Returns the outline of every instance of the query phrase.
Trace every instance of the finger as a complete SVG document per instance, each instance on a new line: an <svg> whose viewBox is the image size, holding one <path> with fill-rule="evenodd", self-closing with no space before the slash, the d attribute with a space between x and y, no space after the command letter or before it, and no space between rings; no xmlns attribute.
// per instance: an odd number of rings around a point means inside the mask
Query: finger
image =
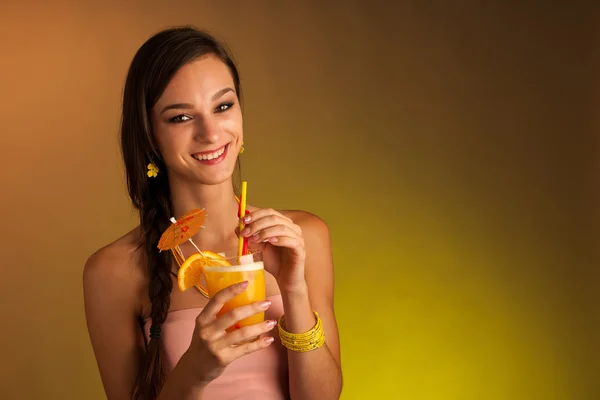
<svg viewBox="0 0 600 400"><path fill-rule="evenodd" d="M302 235L302 229L292 220L275 211L273 213L252 215L246 216L251 220L245 220L245 229L242 231L244 236L249 236L266 227L276 225L286 225L293 229L298 235Z"/></svg>
<svg viewBox="0 0 600 400"><path fill-rule="evenodd" d="M253 219L249 222L245 224L245 228L241 232L243 236L250 236L261 230L266 228L270 226L280 225L284 225L289 226L294 224L278 215L271 214L255 219Z"/></svg>
<svg viewBox="0 0 600 400"><path fill-rule="evenodd" d="M243 306L235 308L219 317L215 322L214 326L216 330L225 330L230 327L236 324L237 322L254 315L267 310L271 306L271 301L265 300Z"/></svg>
<svg viewBox="0 0 600 400"><path fill-rule="evenodd" d="M300 239L292 237L286 236L272 236L267 239L268 242L275 246L288 248L296 250L301 256L305 257L306 253L305 251L304 244Z"/></svg>
<svg viewBox="0 0 600 400"><path fill-rule="evenodd" d="M282 227L286 227L292 232L294 236L301 236L301 231L300 227L294 224L281 219L276 216L268 216L252 222L245 227L242 231L242 235L246 237L251 237L264 230L269 228L278 226Z"/></svg>
<svg viewBox="0 0 600 400"><path fill-rule="evenodd" d="M290 227L281 225L274 226L268 227L259 231L249 238L249 242L256 243L266 241L273 237L286 236L298 239L302 244L305 240L300 236Z"/></svg>
<svg viewBox="0 0 600 400"><path fill-rule="evenodd" d="M281 213L278 211L271 208L262 208L253 211L245 216L244 220L253 220L261 218L270 215L276 215L289 220L291 221L291 219L285 216Z"/></svg>
<svg viewBox="0 0 600 400"><path fill-rule="evenodd" d="M269 337L260 338L252 342L237 346L228 348L223 350L225 359L230 363L235 360L245 355L249 354L267 347L274 341L273 337L267 336Z"/></svg>
<svg viewBox="0 0 600 400"><path fill-rule="evenodd" d="M273 320L269 320L261 323L250 325L234 331L228 334L220 340L218 346L223 348L235 345L253 338L259 337L261 335L272 330L276 325L277 321Z"/></svg>
<svg viewBox="0 0 600 400"><path fill-rule="evenodd" d="M202 327L212 322L216 319L216 315L225 303L244 291L248 286L248 281L237 283L227 287L216 293L214 297L209 301L197 318L197 321Z"/></svg>

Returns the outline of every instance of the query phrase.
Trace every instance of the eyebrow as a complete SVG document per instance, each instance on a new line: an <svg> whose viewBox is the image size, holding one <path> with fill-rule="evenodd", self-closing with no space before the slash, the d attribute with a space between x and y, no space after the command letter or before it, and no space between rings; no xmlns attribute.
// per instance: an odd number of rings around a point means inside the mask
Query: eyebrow
<svg viewBox="0 0 600 400"><path fill-rule="evenodd" d="M173 109L191 109L195 106L189 103L174 103L176 104L171 104L166 106L161 110L161 114L165 112L166 111ZM228 87L222 89L218 91L213 95L211 100L214 101L221 97L225 94L231 91L231 92L235 92L234 88Z"/></svg>

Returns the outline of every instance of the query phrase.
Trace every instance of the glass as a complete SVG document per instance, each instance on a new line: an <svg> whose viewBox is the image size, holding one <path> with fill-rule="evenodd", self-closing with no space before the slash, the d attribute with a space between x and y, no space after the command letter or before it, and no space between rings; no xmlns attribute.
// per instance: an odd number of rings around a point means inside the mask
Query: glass
<svg viewBox="0 0 600 400"><path fill-rule="evenodd" d="M213 296L221 290L236 283L248 281L248 286L246 290L226 303L218 313L218 317L235 308L260 301L265 300L266 294L264 266L262 258L262 253L259 251L239 257L236 250L229 253L220 253L231 266L219 266L213 265L204 267L203 273L209 298L213 298ZM245 326L256 324L264 321L264 311L239 321L235 324L226 330L230 332Z"/></svg>

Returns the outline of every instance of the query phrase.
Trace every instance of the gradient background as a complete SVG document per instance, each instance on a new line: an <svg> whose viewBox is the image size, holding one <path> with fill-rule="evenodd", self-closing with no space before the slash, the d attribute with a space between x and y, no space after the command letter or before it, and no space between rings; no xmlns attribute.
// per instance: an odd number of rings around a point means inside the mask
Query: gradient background
<svg viewBox="0 0 600 400"><path fill-rule="evenodd" d="M229 43L241 70L245 103L244 178L249 181L251 201L260 206L307 209L326 219L332 231L336 269L336 311L339 319L345 385L342 399L545 399L599 399L598 293L599 173L598 140L600 93L597 9L579 1L563 7L527 0L516 7L496 1L402 1L394 5L382 1L306 2L256 1L219 2L193 1L130 1L127 5L105 4L2 2L0 84L0 158L2 242L0 399L103 399L104 395L86 330L82 300L82 267L90 254L137 224L125 191L117 138L121 93L128 64L141 43L159 28L187 22L209 30Z"/></svg>

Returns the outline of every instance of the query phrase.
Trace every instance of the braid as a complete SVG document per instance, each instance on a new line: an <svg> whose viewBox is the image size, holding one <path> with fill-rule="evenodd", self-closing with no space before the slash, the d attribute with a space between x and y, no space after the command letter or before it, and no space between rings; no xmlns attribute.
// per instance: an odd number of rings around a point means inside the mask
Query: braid
<svg viewBox="0 0 600 400"><path fill-rule="evenodd" d="M151 315L152 325L157 326L164 324L170 305L170 295L172 288L172 281L170 275L172 256L169 251L159 252L156 246L163 231L168 227L172 209L171 203L168 197L168 185L165 173L150 185L146 197L143 202L144 206L140 209L140 224L142 232L142 244L150 278L148 291L151 304ZM160 338L151 338L147 347L142 367L136 383L133 395L133 399L153 399L158 396L166 379L166 375L163 363L163 346Z"/></svg>

